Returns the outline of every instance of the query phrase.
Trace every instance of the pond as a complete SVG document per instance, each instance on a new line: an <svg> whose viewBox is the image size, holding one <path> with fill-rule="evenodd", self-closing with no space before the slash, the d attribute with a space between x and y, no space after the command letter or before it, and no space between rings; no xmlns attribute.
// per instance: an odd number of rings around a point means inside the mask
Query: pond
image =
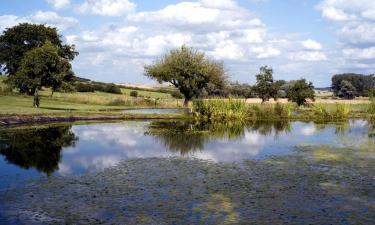
<svg viewBox="0 0 375 225"><path fill-rule="evenodd" d="M134 114L173 114L186 113L187 111L187 109L180 109L176 108L168 109L159 109L151 108L149 109L128 109L124 111L125 113Z"/></svg>
<svg viewBox="0 0 375 225"><path fill-rule="evenodd" d="M313 122L287 122L239 124L203 124L184 121L156 121L89 124L67 124L0 128L0 203L0 220L10 224L57 224L73 222L98 223L179 224L183 223L232 224L248 221L251 215L254 223L275 224L290 222L299 224L310 220L319 224L335 222L346 224L375 221L375 161L374 127L364 120L356 120L345 123L317 124ZM344 210L337 207L344 203L348 204Z"/></svg>

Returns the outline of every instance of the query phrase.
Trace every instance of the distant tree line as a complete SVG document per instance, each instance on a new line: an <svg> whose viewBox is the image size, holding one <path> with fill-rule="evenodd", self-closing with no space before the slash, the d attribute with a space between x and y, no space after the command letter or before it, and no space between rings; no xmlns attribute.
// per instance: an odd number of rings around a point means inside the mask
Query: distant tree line
<svg viewBox="0 0 375 225"><path fill-rule="evenodd" d="M338 74L333 76L332 79L332 89L335 95L342 98L349 99L353 99L356 97L363 96L367 97L372 91L375 87L375 79L374 75L366 75L351 73L347 73L343 74Z"/></svg>

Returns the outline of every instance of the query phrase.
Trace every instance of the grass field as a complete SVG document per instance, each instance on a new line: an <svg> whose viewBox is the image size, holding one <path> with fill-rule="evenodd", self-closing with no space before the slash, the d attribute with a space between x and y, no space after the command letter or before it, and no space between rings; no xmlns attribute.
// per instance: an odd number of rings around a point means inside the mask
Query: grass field
<svg viewBox="0 0 375 225"><path fill-rule="evenodd" d="M139 97L137 98L130 96L131 89L121 88L123 94L113 94L100 92L88 93L63 93L55 92L52 97L50 89L45 89L40 92L41 98L41 108L36 108L32 107L33 97L29 96L20 95L14 92L5 94L0 91L0 115L67 115L78 115L93 114L118 115L123 114L122 110L129 108L174 108L183 106L183 100L173 99L169 94L153 91L137 90ZM347 100L327 99L317 98L316 104L330 112L335 112L338 103L348 105L351 117L362 117L366 116L370 101L364 98L353 100ZM312 114L312 107L302 107L295 110L301 114ZM249 105L260 106L261 99L247 99L246 102ZM0 87L3 91L6 87L3 82L5 77L0 76ZM279 99L278 102L283 103L287 103L287 99ZM276 103L272 100L266 104L273 104Z"/></svg>

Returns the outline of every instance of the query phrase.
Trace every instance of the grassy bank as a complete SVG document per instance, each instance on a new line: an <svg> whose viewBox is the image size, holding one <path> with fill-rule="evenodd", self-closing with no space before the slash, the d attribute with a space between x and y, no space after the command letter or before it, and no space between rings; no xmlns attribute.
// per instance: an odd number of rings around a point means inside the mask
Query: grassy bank
<svg viewBox="0 0 375 225"><path fill-rule="evenodd" d="M374 99L370 104L342 104L338 103L334 104L323 104L321 103L313 104L307 107L298 107L297 105L290 103L264 104L248 104L245 100L231 99L213 99L209 100L198 100L194 101L193 106L194 117L200 120L219 122L220 121L253 121L260 120L264 121L281 120L303 120L326 121L335 121L346 120L350 118L375 118L375 103Z"/></svg>

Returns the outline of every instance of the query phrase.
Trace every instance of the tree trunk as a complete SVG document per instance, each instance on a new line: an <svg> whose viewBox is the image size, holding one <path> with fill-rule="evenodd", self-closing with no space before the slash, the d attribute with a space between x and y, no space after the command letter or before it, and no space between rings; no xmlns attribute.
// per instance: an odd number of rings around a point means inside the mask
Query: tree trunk
<svg viewBox="0 0 375 225"><path fill-rule="evenodd" d="M34 107L39 108L40 104L40 101L39 92L38 88L37 88L34 93L33 106Z"/></svg>
<svg viewBox="0 0 375 225"><path fill-rule="evenodd" d="M189 105L189 100L185 98L184 103L184 107L188 107Z"/></svg>

